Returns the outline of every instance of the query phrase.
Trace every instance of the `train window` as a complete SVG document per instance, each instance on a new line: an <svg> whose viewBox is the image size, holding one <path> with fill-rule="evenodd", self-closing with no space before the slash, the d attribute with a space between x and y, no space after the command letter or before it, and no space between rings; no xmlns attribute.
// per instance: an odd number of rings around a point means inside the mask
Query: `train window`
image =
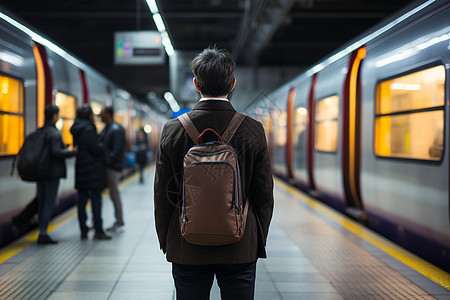
<svg viewBox="0 0 450 300"><path fill-rule="evenodd" d="M274 131L275 137L275 145L278 147L283 147L286 145L287 139L287 113L285 112L274 113L275 119L274 117L275 133Z"/></svg>
<svg viewBox="0 0 450 300"><path fill-rule="evenodd" d="M101 131L105 126L101 119L101 112L103 108L103 106L98 102L93 100L90 104L94 114L94 121L97 131L97 133L100 133Z"/></svg>
<svg viewBox="0 0 450 300"><path fill-rule="evenodd" d="M126 110L116 110L114 114L114 121L121 125L125 128L127 128L128 119L128 115Z"/></svg>
<svg viewBox="0 0 450 300"><path fill-rule="evenodd" d="M338 125L339 103L339 97L336 95L334 95L317 101L316 105L315 128L315 149L319 151L330 152L336 152L338 143Z"/></svg>
<svg viewBox="0 0 450 300"><path fill-rule="evenodd" d="M0 155L13 155L17 154L24 141L24 120L23 87L23 83L16 79L0 75L0 89L1 87L0 96Z"/></svg>
<svg viewBox="0 0 450 300"><path fill-rule="evenodd" d="M297 107L294 113L295 117L294 126L293 147L298 147L300 143L304 142L302 138L300 137L304 136L307 124L308 118L308 112L306 108L304 107Z"/></svg>
<svg viewBox="0 0 450 300"><path fill-rule="evenodd" d="M272 129L272 121L270 117L259 117L262 124L265 132L266 138L267 143L269 143L270 137L269 139Z"/></svg>
<svg viewBox="0 0 450 300"><path fill-rule="evenodd" d="M444 102L445 69L442 65L403 76L382 82L377 85L377 114L388 114L397 112L408 111L432 107L443 106Z"/></svg>
<svg viewBox="0 0 450 300"><path fill-rule="evenodd" d="M375 153L379 156L438 161L442 158L444 141L445 70L444 66L438 66L379 83L377 87L377 96L375 126Z"/></svg>
<svg viewBox="0 0 450 300"><path fill-rule="evenodd" d="M70 129L73 124L76 114L77 105L76 98L72 96L59 92L55 96L55 104L59 107L60 111L60 115L61 119L57 125L57 127L61 132L62 138L64 143L72 146L73 142L73 138L70 132Z"/></svg>

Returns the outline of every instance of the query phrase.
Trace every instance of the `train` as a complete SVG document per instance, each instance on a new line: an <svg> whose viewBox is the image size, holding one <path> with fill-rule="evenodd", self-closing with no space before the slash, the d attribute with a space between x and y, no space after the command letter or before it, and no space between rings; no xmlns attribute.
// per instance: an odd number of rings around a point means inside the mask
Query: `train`
<svg viewBox="0 0 450 300"><path fill-rule="evenodd" d="M21 147L26 136L44 124L44 109L46 105L53 104L59 106L61 119L57 124L65 144L72 145L72 137L69 130L75 119L77 107L89 104L96 115L95 123L99 132L104 126L99 116L102 107L112 105L115 112L115 121L122 125L126 130L128 152L133 154L133 147L138 129L143 128L148 134L150 150L149 155L156 152L161 130L168 118L151 107L149 103L134 96L98 72L80 59L66 51L37 31L2 9L0 13L0 178L0 247L6 245L23 233L12 225L12 217L24 208L36 195L36 183L22 181L13 169L13 162ZM66 159L67 169L67 178L61 179L58 197L55 207L55 215L74 205L76 198L74 187L74 174L75 158ZM126 171L132 170L131 166L133 161L131 154L129 167Z"/></svg>
<svg viewBox="0 0 450 300"><path fill-rule="evenodd" d="M442 269L450 272L449 111L450 25L449 0L431 0L412 3L363 33L274 91L257 99L246 108L245 112L257 119L264 125L274 174L339 211L357 220Z"/></svg>

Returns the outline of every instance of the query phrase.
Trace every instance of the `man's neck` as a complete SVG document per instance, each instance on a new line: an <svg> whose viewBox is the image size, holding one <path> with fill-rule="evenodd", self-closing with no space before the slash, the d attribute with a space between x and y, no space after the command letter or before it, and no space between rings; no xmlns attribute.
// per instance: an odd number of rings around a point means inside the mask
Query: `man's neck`
<svg viewBox="0 0 450 300"><path fill-rule="evenodd" d="M218 98L227 99L227 96L229 95L220 96L216 96L204 95L200 93L201 98Z"/></svg>

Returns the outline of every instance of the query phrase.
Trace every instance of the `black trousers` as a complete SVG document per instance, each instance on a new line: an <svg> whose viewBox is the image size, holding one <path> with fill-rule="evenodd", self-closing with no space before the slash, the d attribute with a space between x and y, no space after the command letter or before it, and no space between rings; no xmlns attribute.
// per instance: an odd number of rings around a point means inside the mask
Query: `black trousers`
<svg viewBox="0 0 450 300"><path fill-rule="evenodd" d="M210 292L215 274L219 286L222 300L254 300L254 294L256 266L255 262L240 264L222 264L200 265L192 265L172 264L172 272L176 288L177 300L205 300L210 299Z"/></svg>
<svg viewBox="0 0 450 300"><path fill-rule="evenodd" d="M95 230L96 234L103 233L103 230L101 212L102 201L101 194L101 190L96 190L78 189L78 200L77 204L78 208L78 218L79 222L80 230L82 234L88 232L88 228L86 225L86 221L87 217L86 212L86 206L89 198L91 199L91 203Z"/></svg>

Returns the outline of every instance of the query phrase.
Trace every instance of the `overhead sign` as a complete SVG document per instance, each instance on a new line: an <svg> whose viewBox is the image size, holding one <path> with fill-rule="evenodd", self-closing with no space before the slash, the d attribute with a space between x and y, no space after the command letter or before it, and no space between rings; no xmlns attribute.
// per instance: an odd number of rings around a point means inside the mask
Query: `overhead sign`
<svg viewBox="0 0 450 300"><path fill-rule="evenodd" d="M160 33L157 31L121 31L113 33L115 37L114 53L115 51L114 59L116 65L156 65L165 63L165 54Z"/></svg>

